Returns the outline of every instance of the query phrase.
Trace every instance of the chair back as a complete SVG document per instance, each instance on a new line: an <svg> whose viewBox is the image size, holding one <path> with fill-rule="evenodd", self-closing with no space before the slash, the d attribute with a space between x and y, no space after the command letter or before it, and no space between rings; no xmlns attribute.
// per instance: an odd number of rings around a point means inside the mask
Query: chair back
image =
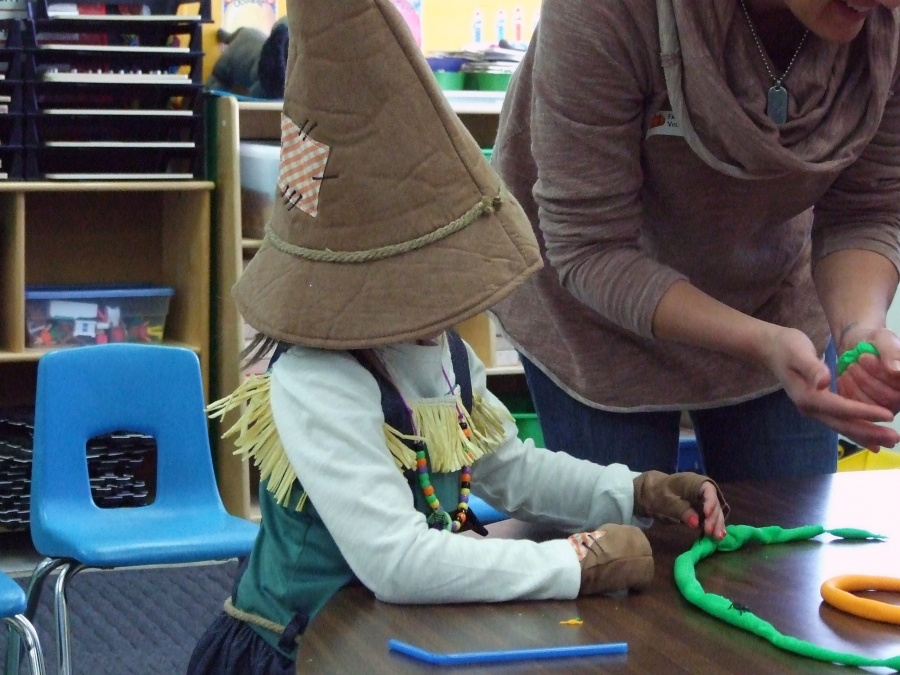
<svg viewBox="0 0 900 675"><path fill-rule="evenodd" d="M11 578L0 570L0 619L4 619L23 614L26 610L27 601L25 591Z"/></svg>
<svg viewBox="0 0 900 675"><path fill-rule="evenodd" d="M180 509L215 506L225 513L217 488L211 456L200 368L197 356L188 349L158 345L110 344L53 351L42 357L38 365L31 493L31 536L40 551L41 532L57 517L73 524L81 519L103 517L103 511L91 499L86 448L90 438L117 431L129 431L153 436L157 445L156 497L153 503L136 509Z"/></svg>

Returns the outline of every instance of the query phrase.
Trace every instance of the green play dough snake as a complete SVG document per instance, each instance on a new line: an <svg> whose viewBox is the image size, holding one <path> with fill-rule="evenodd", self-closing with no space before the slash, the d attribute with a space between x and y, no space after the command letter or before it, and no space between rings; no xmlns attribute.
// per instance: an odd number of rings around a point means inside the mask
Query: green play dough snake
<svg viewBox="0 0 900 675"><path fill-rule="evenodd" d="M857 361L863 353L869 353L878 356L879 352L875 346L868 342L859 342L854 349L845 351L839 358L837 362L837 376L842 375L849 366Z"/></svg>
<svg viewBox="0 0 900 675"><path fill-rule="evenodd" d="M696 542L692 548L676 558L674 569L675 581L682 595L690 602L713 616L765 639L778 648L820 661L858 667L886 667L900 671L900 655L885 659L876 659L829 650L781 633L773 626L744 608L735 606L731 601L720 595L705 592L695 576L695 565L716 551L729 552L738 550L747 542L770 544L806 540L825 533L844 539L884 539L885 537L862 530L850 528L829 529L816 525L787 529L776 526L759 528L743 525L731 525L726 528L726 536L718 543L707 537Z"/></svg>

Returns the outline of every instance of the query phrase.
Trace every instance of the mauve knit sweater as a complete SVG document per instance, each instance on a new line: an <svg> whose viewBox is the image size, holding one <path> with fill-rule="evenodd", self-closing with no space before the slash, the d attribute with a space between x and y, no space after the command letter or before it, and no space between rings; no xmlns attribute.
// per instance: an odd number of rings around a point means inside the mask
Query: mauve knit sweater
<svg viewBox="0 0 900 675"><path fill-rule="evenodd" d="M812 280L811 265L828 253L851 248L878 252L900 268L900 97L895 95L899 14L878 6L872 11L860 36L848 46L831 45L810 34L784 84L790 94L789 121L779 129L765 117L765 95L771 83L737 0L543 0L541 23L507 93L494 152L493 164L530 217L548 264L493 310L511 341L570 394L596 408L631 411L703 408L748 400L779 388L776 378L760 366L718 353L652 338L651 323L660 297L681 278L728 305L763 320L803 330L822 352L830 335ZM653 117L677 108L680 99L685 109L677 123L695 132L701 149L681 136L650 133ZM674 19L664 22L663 33L680 41L661 56L659 17L669 12Z"/></svg>

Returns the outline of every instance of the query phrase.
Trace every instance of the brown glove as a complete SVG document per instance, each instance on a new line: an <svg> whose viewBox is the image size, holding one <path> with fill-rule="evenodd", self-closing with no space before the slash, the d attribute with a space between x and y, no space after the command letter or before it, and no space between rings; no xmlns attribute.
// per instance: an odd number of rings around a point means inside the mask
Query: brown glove
<svg viewBox="0 0 900 675"><path fill-rule="evenodd" d="M727 516L730 509L725 501L721 491L714 481L704 476L689 472L667 474L657 471L647 471L634 478L634 511L635 515L676 522L680 522L687 508L694 507L702 521L703 517L703 503L701 493L701 486L708 481L715 487L724 516Z"/></svg>
<svg viewBox="0 0 900 675"><path fill-rule="evenodd" d="M650 544L643 532L637 527L629 525L607 524L592 532L572 535L568 538L579 558L581 566L581 577L580 596L614 592L629 589L640 590L647 587L653 581L654 565Z"/></svg>

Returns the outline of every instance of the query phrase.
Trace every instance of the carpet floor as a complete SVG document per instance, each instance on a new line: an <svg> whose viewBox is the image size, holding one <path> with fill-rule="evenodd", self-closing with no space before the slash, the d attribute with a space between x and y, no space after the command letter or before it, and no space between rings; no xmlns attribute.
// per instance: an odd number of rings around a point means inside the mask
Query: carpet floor
<svg viewBox="0 0 900 675"><path fill-rule="evenodd" d="M74 577L68 588L73 675L183 675L195 644L206 628L221 610L222 603L231 592L237 561L214 564L130 570L126 569L106 571L85 570ZM55 631L52 610L52 576L45 585L35 620L49 674L56 673ZM0 642L0 671L5 663L6 636ZM17 579L24 587L28 579ZM27 672L23 662L21 672Z"/></svg>

